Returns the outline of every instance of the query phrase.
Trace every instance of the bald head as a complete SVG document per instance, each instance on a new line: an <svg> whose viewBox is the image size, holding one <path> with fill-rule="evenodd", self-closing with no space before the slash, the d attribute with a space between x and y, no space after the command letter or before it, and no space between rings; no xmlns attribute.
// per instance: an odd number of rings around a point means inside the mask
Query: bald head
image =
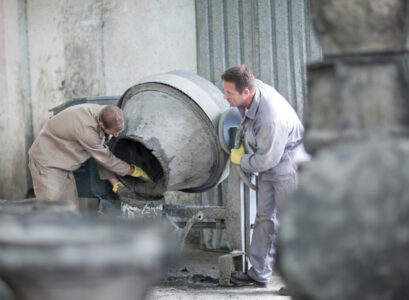
<svg viewBox="0 0 409 300"><path fill-rule="evenodd" d="M124 118L122 110L119 107L115 106L110 105L103 107L103 108L100 113L100 121L103 125L105 129L119 131L119 132L123 130L124 124Z"/></svg>

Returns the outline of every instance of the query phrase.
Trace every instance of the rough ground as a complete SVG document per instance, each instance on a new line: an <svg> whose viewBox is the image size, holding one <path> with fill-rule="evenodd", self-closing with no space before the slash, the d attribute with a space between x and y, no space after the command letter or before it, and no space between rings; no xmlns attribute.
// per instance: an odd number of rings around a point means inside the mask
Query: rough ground
<svg viewBox="0 0 409 300"><path fill-rule="evenodd" d="M225 253L212 252L196 249L189 245L186 245L181 261L169 272L166 279L152 288L147 297L147 300L161 299L172 300L193 300L210 299L214 300L229 299L241 299L245 300L260 299L285 300L291 300L291 297L280 295L279 291L284 285L280 277L274 274L267 288L247 287L220 287L218 284L218 268L217 263L218 257Z"/></svg>

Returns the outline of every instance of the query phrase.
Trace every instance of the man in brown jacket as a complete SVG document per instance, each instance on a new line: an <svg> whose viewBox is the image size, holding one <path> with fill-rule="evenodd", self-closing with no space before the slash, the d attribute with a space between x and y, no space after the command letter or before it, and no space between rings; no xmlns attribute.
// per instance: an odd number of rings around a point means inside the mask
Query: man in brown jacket
<svg viewBox="0 0 409 300"><path fill-rule="evenodd" d="M102 106L95 104L83 104L70 107L57 114L46 123L35 140L29 151L29 166L33 181L34 192L38 201L64 201L74 204L78 209L78 197L73 171L79 168L83 162L92 157L97 161L99 174L101 179L108 179L113 186L113 191L116 192L125 186L118 179L116 174L122 176L128 175L150 181L148 175L141 169L134 165L130 165L114 156L106 145L112 136L117 137L124 127L124 119L122 110L115 106Z"/></svg>

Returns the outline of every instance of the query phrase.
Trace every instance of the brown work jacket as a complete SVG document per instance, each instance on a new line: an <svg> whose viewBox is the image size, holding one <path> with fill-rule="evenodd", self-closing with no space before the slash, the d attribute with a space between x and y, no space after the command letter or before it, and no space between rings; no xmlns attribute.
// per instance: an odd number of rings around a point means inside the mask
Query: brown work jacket
<svg viewBox="0 0 409 300"><path fill-rule="evenodd" d="M78 169L82 163L91 157L94 158L99 166L121 176L125 176L128 172L130 168L129 164L119 159L113 155L107 145L111 136L106 135L99 125L99 115L103 106L95 104L83 104L70 107L62 111L50 119L41 130L38 136L35 140L29 151L29 156L43 167L48 168L55 168L68 171L72 171Z"/></svg>

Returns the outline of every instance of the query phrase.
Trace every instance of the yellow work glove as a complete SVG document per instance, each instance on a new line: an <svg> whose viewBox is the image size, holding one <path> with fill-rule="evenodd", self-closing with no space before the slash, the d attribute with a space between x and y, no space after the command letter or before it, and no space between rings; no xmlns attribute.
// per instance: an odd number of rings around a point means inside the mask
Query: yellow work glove
<svg viewBox="0 0 409 300"><path fill-rule="evenodd" d="M124 188L126 186L121 182L120 181L114 185L112 191L117 194L118 193L118 189Z"/></svg>
<svg viewBox="0 0 409 300"><path fill-rule="evenodd" d="M149 182L153 182L147 174L140 168L133 164L131 165L134 169L133 173L131 175L132 177L136 177L141 178L146 181Z"/></svg>
<svg viewBox="0 0 409 300"><path fill-rule="evenodd" d="M236 149L235 148L231 149L231 159L232 163L240 165L240 162L241 158L245 153L244 147L243 143L241 143L240 148Z"/></svg>

